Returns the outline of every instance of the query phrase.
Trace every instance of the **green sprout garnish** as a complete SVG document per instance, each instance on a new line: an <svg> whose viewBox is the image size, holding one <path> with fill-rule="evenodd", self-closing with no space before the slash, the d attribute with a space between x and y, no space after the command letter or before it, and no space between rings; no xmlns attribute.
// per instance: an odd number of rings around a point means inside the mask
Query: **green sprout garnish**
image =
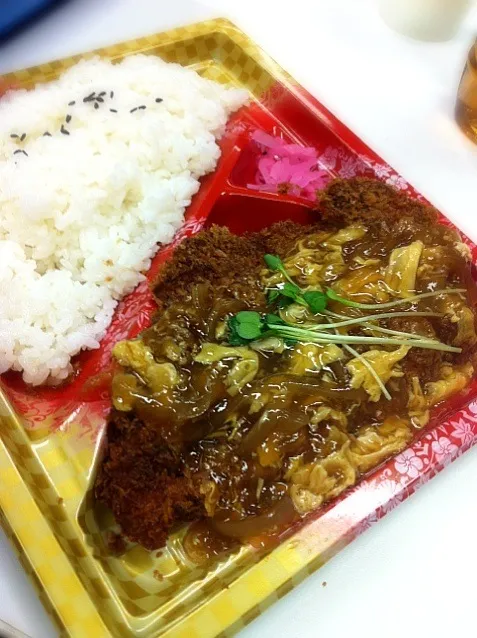
<svg viewBox="0 0 477 638"><path fill-rule="evenodd" d="M327 304L327 300L325 295L320 291L307 291L303 294L303 298L313 314L317 314L322 313L325 309Z"/></svg>
<svg viewBox="0 0 477 638"><path fill-rule="evenodd" d="M269 269L281 273L286 280L275 288L268 289L267 299L269 304L280 310L293 303L306 307L311 313L322 317L322 322L318 323L311 322L298 325L289 323L276 313L262 313L251 310L241 311L228 319L228 342L233 346L259 345L262 340L272 337L281 338L288 346L296 343L333 344L341 345L351 356L359 359L373 376L380 387L383 395L389 400L391 396L379 376L372 363L350 345L353 344L371 346L377 345L392 346L406 346L455 353L461 353L461 348L450 346L435 339L416 334L388 329L379 325L380 320L406 316L443 317L442 313L427 311L402 311L390 310L402 305L410 304L442 295L460 295L467 291L462 288L454 288L422 293L384 303L369 304L359 303L341 296L329 287L325 292L318 290L302 290L292 279L280 258L276 255L266 254L264 260ZM388 312L364 313L356 318L328 310L327 305L330 300L358 310L371 311L388 309ZM347 328L358 326L369 334L365 336L347 334Z"/></svg>
<svg viewBox="0 0 477 638"><path fill-rule="evenodd" d="M396 299L386 303L368 304L356 302L341 296L331 288L327 289L325 293L321 291L303 291L292 279L288 273L281 259L277 255L265 254L264 261L271 270L281 273L287 281L276 288L268 289L268 303L277 303L278 307L282 308L294 302L306 307L315 315L323 313L327 306L328 300L335 301L345 306L365 310L377 310L391 308L401 305L412 303L444 294L461 294L467 291L461 288L447 289L417 294L406 298Z"/></svg>
<svg viewBox="0 0 477 638"><path fill-rule="evenodd" d="M439 290L415 295L405 298L397 299L387 303L369 304L358 303L342 297L330 288L326 289L326 296L330 299L338 302L346 306L358 309L369 310L392 308L396 306L419 301L423 299L435 297L444 294L461 294L466 292L466 289L459 288Z"/></svg>
<svg viewBox="0 0 477 638"><path fill-rule="evenodd" d="M278 303L278 307L282 308L294 302L306 307L314 314L320 314L326 307L327 302L326 295L320 291L303 291L292 279L288 273L281 259L277 255L265 254L264 260L269 269L279 272L284 276L287 281L276 288L270 289L268 293L268 299L269 303Z"/></svg>
<svg viewBox="0 0 477 638"><path fill-rule="evenodd" d="M288 280L288 282L295 286L295 284L287 272L285 267L282 261L279 256L269 254L265 254L264 260L269 269L274 271L281 272L284 277Z"/></svg>
<svg viewBox="0 0 477 638"><path fill-rule="evenodd" d="M250 311L241 311L229 319L228 323L229 331L229 343L234 346L245 345L252 341L258 339L262 336L263 328L263 322L258 312Z"/></svg>
<svg viewBox="0 0 477 638"><path fill-rule="evenodd" d="M297 342L321 344L335 344L342 345L346 344L375 345L403 345L447 352L460 353L462 349L442 343L435 339L426 338L416 335L405 333L388 337L364 336L358 336L338 333L330 334L329 332L296 326L288 323L276 315L272 314L263 315L254 311L242 311L231 317L228 322L229 335L228 340L231 345L247 345L255 341L271 336L282 338L291 343Z"/></svg>

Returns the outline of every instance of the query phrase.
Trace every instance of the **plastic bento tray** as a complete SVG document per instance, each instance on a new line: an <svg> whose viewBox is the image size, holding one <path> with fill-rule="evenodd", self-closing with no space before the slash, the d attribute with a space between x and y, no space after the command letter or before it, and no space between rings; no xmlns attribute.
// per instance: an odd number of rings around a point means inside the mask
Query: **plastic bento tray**
<svg viewBox="0 0 477 638"><path fill-rule="evenodd" d="M35 389L24 385L16 374L7 374L0 380L0 519L47 608L65 635L82 637L129 636L209 637L234 633L294 586L477 441L477 385L475 381L460 397L443 407L407 449L372 472L334 502L307 517L301 526L284 535L279 545L267 551L246 547L208 568L193 566L186 558L180 540L181 532L172 535L164 551L151 553L137 546L118 557L108 552L106 538L111 521L98 515L90 492L91 480L104 435L109 399L87 385L109 366L111 347L117 340L136 335L150 320L155 305L146 283L121 302L99 350L80 354L76 379L61 389ZM221 143L222 157L216 171L205 179L186 214L186 223L170 245L159 251L149 274L151 278L181 239L214 222L229 226L232 231L257 230L277 220L289 218L306 223L316 215L309 202L285 195L261 193L246 188L255 172L257 151L250 139L252 131L260 129L318 149L320 165L333 177L374 176L416 197L420 196L395 172L231 23L221 18L96 51L115 60L139 51L193 67L208 78L245 87L251 92L252 102L231 119ZM22 87L53 78L85 55L6 75L6 81ZM475 261L477 248L466 239Z"/></svg>

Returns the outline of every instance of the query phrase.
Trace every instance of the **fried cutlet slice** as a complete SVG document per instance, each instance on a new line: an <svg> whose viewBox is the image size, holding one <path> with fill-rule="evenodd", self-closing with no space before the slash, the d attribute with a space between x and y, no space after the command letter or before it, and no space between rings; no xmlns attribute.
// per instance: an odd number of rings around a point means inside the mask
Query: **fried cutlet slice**
<svg viewBox="0 0 477 638"><path fill-rule="evenodd" d="M152 287L161 310L187 297L192 286L202 282L232 290L236 297L263 299L263 291L259 285L259 273L263 265L263 254L268 253L284 256L301 236L316 230L341 227L355 223L380 226L379 232L384 237L389 236L404 218L410 218L423 227L434 224L438 215L434 209L410 198L387 185L372 179L357 178L349 180L336 179L321 193L316 225L305 227L290 221L278 223L260 232L236 236L224 228L215 226L190 238L176 249L172 260L165 265ZM204 493L200 489L198 478L187 475L181 463L181 447L167 443L153 426L147 425L131 413L124 413L113 410L109 419L107 448L97 476L95 496L112 510L125 536L149 549L163 547L171 530L175 525L207 516ZM440 366L442 354L416 349L405 365L425 366L432 378ZM411 328L397 323L395 329Z"/></svg>
<svg viewBox="0 0 477 638"><path fill-rule="evenodd" d="M109 419L107 435L107 445L95 484L95 497L110 508L122 528L122 532L127 538L152 550L163 546L171 530L175 524L198 519L205 515L203 499L196 484L182 473L178 450L166 444L154 428L148 427L132 414L126 414L113 410Z"/></svg>

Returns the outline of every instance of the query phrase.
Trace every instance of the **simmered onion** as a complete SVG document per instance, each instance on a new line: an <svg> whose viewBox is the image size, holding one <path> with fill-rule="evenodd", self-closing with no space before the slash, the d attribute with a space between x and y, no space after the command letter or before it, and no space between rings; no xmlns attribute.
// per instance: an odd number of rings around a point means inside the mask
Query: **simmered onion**
<svg viewBox="0 0 477 638"><path fill-rule="evenodd" d="M276 432L286 432L291 434L296 432L302 428L307 426L310 420L308 415L302 411L279 408L270 408L265 410L261 416L244 438L241 444L240 449L243 454L248 454L253 452L262 442L266 440L271 433Z"/></svg>
<svg viewBox="0 0 477 638"><path fill-rule="evenodd" d="M297 513L289 496L284 496L281 500L276 503L274 507L265 513L255 516L249 516L240 520L230 520L224 521L212 520L211 524L214 529L222 535L226 537L241 539L245 539L260 535L272 530L272 528L283 528L297 518Z"/></svg>

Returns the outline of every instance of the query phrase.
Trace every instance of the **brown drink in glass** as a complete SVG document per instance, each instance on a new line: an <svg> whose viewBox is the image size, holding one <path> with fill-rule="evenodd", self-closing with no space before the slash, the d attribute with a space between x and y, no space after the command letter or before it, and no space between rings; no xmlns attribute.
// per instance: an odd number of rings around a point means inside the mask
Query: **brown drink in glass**
<svg viewBox="0 0 477 638"><path fill-rule="evenodd" d="M466 135L477 143L477 40L469 54L466 66L461 81L459 88L456 106L456 119L459 125Z"/></svg>

